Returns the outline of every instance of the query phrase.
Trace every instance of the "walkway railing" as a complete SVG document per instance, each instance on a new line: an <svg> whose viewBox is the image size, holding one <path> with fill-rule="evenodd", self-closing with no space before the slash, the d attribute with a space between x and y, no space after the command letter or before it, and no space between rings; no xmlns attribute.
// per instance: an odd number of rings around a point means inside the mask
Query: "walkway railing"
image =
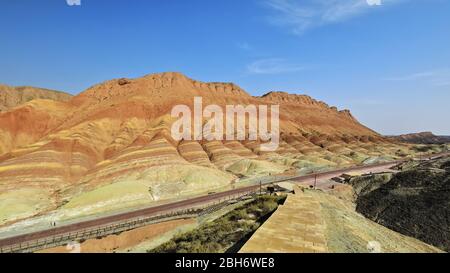
<svg viewBox="0 0 450 273"><path fill-rule="evenodd" d="M121 232L129 231L141 227L168 221L182 219L195 218L199 216L211 213L232 204L230 201L240 201L245 200L248 196L252 196L256 191L250 191L242 193L231 195L220 199L220 200L194 208L176 210L148 217L141 217L125 221L92 228L85 229L75 232L60 234L41 239L24 242L0 248L0 253L30 253L42 250L70 244L76 242L80 242L91 239L102 238L109 235L123 233Z"/></svg>

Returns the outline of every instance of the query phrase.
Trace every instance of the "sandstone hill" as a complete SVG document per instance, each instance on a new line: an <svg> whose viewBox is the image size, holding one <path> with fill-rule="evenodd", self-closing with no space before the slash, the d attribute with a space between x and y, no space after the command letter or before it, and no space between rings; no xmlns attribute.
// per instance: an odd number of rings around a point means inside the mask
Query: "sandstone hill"
<svg viewBox="0 0 450 273"><path fill-rule="evenodd" d="M394 136L388 137L393 140L403 142L417 144L441 144L450 143L450 136L439 136L435 135L431 132L420 132L422 133L403 134L405 135Z"/></svg>
<svg viewBox="0 0 450 273"><path fill-rule="evenodd" d="M319 170L390 160L416 153L410 145L394 143L362 125L346 110L342 111L306 96L275 92L270 93L262 97L253 97L233 83L207 83L193 80L179 73L150 74L138 79L116 79L96 85L69 100L34 99L0 114L0 225L10 224L20 220L37 217L44 223L49 223L47 217L61 221L77 217L114 211L210 191L230 188L249 181L253 177L292 171L303 173ZM175 121L170 115L172 106L182 104L192 106L195 96L202 96L204 105L214 104L219 105L280 104L280 119L281 141L278 151L269 153L260 151L260 141L174 141L170 134L171 124Z"/></svg>
<svg viewBox="0 0 450 273"><path fill-rule="evenodd" d="M45 99L57 101L63 101L65 102L70 100L72 96L69 94L63 92L45 89L25 86L21 87L13 87L5 85L0 84L0 112L3 112L30 101L37 99Z"/></svg>

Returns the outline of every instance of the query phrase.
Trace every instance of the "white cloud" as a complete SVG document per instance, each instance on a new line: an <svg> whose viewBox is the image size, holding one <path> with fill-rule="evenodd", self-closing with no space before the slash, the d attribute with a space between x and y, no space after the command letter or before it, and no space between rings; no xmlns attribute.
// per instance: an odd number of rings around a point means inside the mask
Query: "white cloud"
<svg viewBox="0 0 450 273"><path fill-rule="evenodd" d="M371 10L375 10L382 6L402 2L407 0L386 0L382 1L382 5L371 5L365 0L265 0L265 4L275 12L274 16L270 17L270 22L277 25L289 27L296 34L302 34L308 29L324 25L341 22L362 14Z"/></svg>
<svg viewBox="0 0 450 273"><path fill-rule="evenodd" d="M403 82L410 81L423 82L430 85L439 87L446 86L450 86L450 69L446 68L442 68L444 69L439 69L419 72L400 76L392 77L385 78L384 80L389 81L399 81Z"/></svg>
<svg viewBox="0 0 450 273"><path fill-rule="evenodd" d="M240 49L245 51L249 51L252 50L252 46L249 43L245 42L240 42L235 45Z"/></svg>
<svg viewBox="0 0 450 273"><path fill-rule="evenodd" d="M435 71L424 71L426 72L422 72L405 75L393 77L385 78L385 80L390 81L409 81L427 78L433 77L436 74Z"/></svg>
<svg viewBox="0 0 450 273"><path fill-rule="evenodd" d="M285 59L277 58L272 58L270 59L264 59L258 60L252 63L247 66L247 72L250 74L277 74L294 72L306 69L304 67L297 64L289 63Z"/></svg>
<svg viewBox="0 0 450 273"><path fill-rule="evenodd" d="M450 80L437 80L433 82L433 85L436 86L441 87L446 86L450 86Z"/></svg>
<svg viewBox="0 0 450 273"><path fill-rule="evenodd" d="M378 106L383 105L387 102L376 99L366 98L361 98L359 99L348 99L344 102L348 105L369 106Z"/></svg>

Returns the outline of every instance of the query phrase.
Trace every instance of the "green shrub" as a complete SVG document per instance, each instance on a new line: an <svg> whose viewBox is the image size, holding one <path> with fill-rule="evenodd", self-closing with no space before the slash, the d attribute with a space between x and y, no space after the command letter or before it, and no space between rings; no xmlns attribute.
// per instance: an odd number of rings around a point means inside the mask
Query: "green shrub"
<svg viewBox="0 0 450 273"><path fill-rule="evenodd" d="M223 252L245 239L250 237L253 232L260 226L265 219L265 217L277 209L278 205L284 201L286 197L266 196L262 196L250 203L237 208L211 223L206 224L193 231L174 237L170 241L163 244L158 247L148 251L150 253L214 253ZM252 222L249 218L249 214L255 215L256 219ZM238 221L240 220L248 220L250 221Z"/></svg>

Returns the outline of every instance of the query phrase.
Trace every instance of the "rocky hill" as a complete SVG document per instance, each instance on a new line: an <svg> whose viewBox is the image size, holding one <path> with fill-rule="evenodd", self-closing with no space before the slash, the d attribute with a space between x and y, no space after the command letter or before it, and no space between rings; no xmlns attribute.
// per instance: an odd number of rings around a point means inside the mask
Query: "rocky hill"
<svg viewBox="0 0 450 273"><path fill-rule="evenodd" d="M0 114L0 225L36 216L43 217L42 223L48 223L47 216L60 221L73 218L150 204L154 202L234 187L237 180L245 184L253 177L295 171L301 173L360 164L391 160L416 153L410 145L393 143L362 125L346 110L342 111L306 96L292 95L280 92L274 92L262 97L253 97L233 83L209 83L193 80L179 73L150 74L138 79L116 79L96 85L69 100L32 100ZM170 136L171 125L175 121L170 115L173 106L183 104L192 106L195 96L202 96L204 105L214 104L219 105L280 104L280 118L281 142L278 151L269 153L260 151L261 141L176 141Z"/></svg>
<svg viewBox="0 0 450 273"><path fill-rule="evenodd" d="M5 85L0 85L0 112L9 110L15 107L36 99L46 99L50 100L67 102L71 99L71 95L63 92L45 89L25 86L21 87L13 87Z"/></svg>
<svg viewBox="0 0 450 273"><path fill-rule="evenodd" d="M396 136L390 136L389 138L393 140L407 143L420 144L441 144L450 143L450 136L437 136L435 135L431 132L421 132L423 133L418 133L408 134Z"/></svg>

